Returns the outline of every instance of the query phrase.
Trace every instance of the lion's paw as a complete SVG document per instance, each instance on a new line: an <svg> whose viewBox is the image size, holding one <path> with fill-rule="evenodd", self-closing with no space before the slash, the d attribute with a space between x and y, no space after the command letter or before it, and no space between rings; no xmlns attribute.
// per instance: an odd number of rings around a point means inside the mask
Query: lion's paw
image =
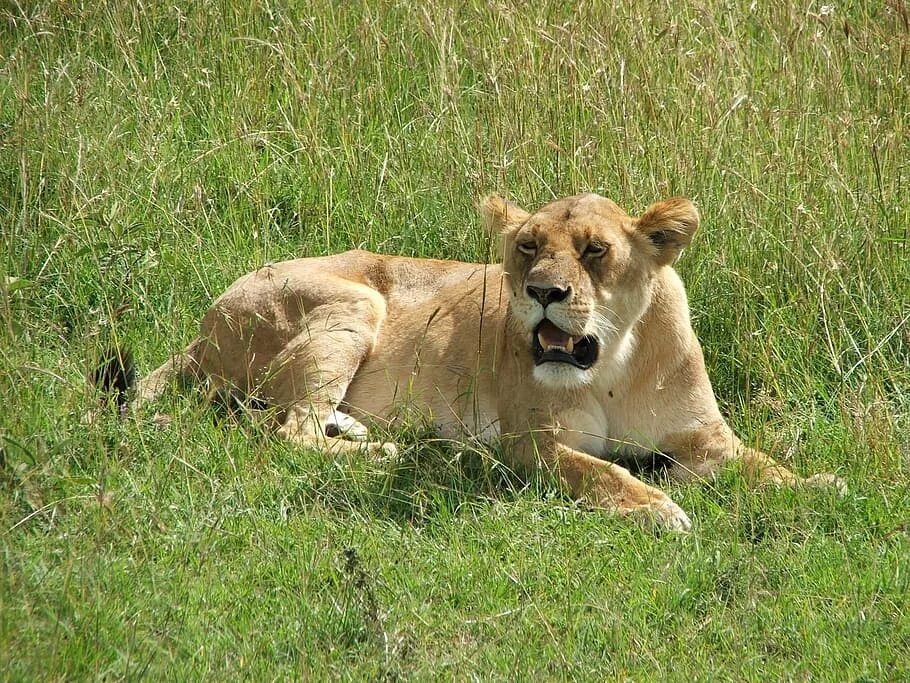
<svg viewBox="0 0 910 683"><path fill-rule="evenodd" d="M675 503L669 499L658 501L632 509L627 514L632 517L641 525L650 528L658 527L658 529L681 532L691 531L692 523L687 514Z"/></svg>
<svg viewBox="0 0 910 683"><path fill-rule="evenodd" d="M356 419L338 410L334 410L330 415L323 426L323 431L326 436L341 438L357 441L366 441L368 433L368 428Z"/></svg>
<svg viewBox="0 0 910 683"><path fill-rule="evenodd" d="M845 480L838 476L830 473L819 473L806 478L803 482L805 486L832 488L840 496L846 495L848 488Z"/></svg>
<svg viewBox="0 0 910 683"><path fill-rule="evenodd" d="M379 461L382 462L395 459L398 454L398 448L393 442L372 442L368 444L368 452Z"/></svg>

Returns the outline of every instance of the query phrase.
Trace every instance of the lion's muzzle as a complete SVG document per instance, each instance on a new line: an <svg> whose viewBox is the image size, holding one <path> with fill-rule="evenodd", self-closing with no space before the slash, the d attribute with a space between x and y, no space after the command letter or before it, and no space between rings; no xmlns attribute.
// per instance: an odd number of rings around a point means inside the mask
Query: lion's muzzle
<svg viewBox="0 0 910 683"><path fill-rule="evenodd" d="M597 339L591 335L586 336L574 337L558 327L548 319L543 319L535 330L532 349L535 365L540 365L549 362L566 363L585 370L591 367L597 360L599 345Z"/></svg>

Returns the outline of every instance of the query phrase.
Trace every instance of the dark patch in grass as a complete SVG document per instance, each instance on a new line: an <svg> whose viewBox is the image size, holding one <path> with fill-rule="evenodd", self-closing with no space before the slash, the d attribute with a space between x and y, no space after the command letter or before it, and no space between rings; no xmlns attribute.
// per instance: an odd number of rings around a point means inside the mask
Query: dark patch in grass
<svg viewBox="0 0 910 683"><path fill-rule="evenodd" d="M127 404L129 391L132 387L136 378L136 366L131 351L109 347L103 352L97 365L91 374L91 382L102 391L103 402L112 401L122 412Z"/></svg>

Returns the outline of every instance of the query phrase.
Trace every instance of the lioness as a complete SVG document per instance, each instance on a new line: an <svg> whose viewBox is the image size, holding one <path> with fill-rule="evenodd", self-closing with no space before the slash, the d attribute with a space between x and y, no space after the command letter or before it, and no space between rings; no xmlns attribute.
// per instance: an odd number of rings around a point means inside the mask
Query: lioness
<svg viewBox="0 0 910 683"><path fill-rule="evenodd" d="M705 368L701 348L691 327L684 286L671 264L695 233L700 217L690 200L677 198L653 204L638 218L631 217L610 200L590 193L553 201L532 214L495 195L481 202L487 226L503 238L503 266L385 256L360 251L270 264L240 278L217 299L202 321L200 336L185 350L139 383L137 402L156 399L167 381L178 374L207 379L230 391L263 400L278 410L282 437L334 453L364 448L372 452L394 452L394 445L366 441L368 424L393 420L401 401L419 409L443 436L501 441L506 462L526 470L540 466L575 498L620 515L636 514L671 529L686 530L692 525L686 513L660 490L646 484L607 458L619 452L628 458L657 451L670 455L669 476L683 480L710 475L724 462L739 460L748 479L789 484L805 481L836 483L830 474L803 480L762 453L744 446L721 417Z"/></svg>

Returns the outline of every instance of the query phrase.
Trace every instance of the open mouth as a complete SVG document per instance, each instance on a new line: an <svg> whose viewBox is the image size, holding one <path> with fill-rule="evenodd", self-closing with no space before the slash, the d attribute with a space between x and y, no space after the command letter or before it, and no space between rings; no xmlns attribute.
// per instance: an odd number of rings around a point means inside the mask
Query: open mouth
<svg viewBox="0 0 910 683"><path fill-rule="evenodd" d="M561 329L548 320L544 318L535 330L533 345L532 349L535 365L539 365L549 362L566 363L581 369L588 369L594 364L598 355L598 340L592 336L574 337Z"/></svg>

